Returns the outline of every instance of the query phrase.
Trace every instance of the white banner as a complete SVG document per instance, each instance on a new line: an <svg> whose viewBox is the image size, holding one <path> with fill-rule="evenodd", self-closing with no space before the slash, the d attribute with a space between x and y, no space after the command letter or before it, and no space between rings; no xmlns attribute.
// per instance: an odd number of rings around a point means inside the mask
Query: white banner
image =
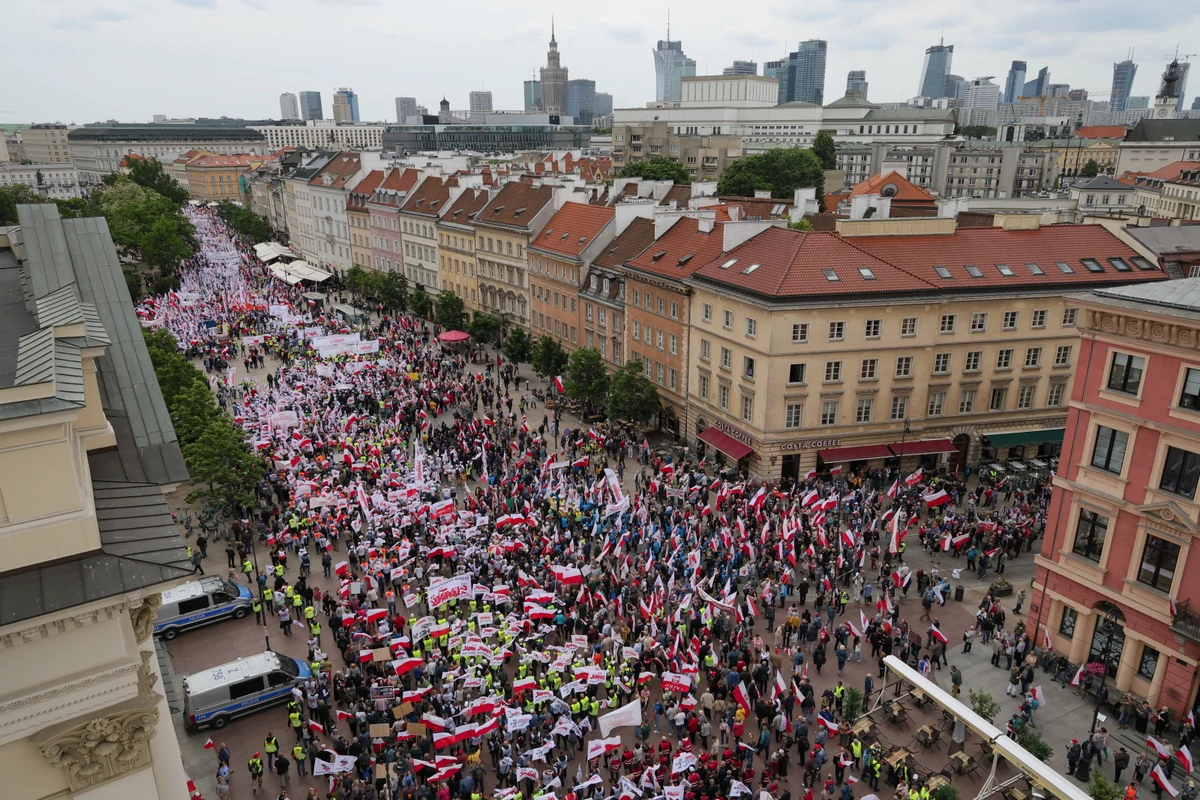
<svg viewBox="0 0 1200 800"><path fill-rule="evenodd" d="M436 608L452 599L470 598L472 591L471 575L463 574L451 578L434 580L430 583L427 596L427 603L429 608Z"/></svg>
<svg viewBox="0 0 1200 800"><path fill-rule="evenodd" d="M642 712L640 700L635 699L625 705L599 717L599 724L601 735L606 738L612 729L620 727L636 727L642 723Z"/></svg>

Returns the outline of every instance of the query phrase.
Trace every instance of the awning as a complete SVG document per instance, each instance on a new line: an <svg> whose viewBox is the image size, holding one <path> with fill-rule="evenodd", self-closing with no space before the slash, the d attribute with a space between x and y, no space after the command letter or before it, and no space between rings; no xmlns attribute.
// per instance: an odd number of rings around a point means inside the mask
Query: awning
<svg viewBox="0 0 1200 800"><path fill-rule="evenodd" d="M865 445L826 449L818 451L818 455L825 463L844 463L872 459L890 458L892 454L887 445L877 444L875 445Z"/></svg>
<svg viewBox="0 0 1200 800"><path fill-rule="evenodd" d="M889 446L892 453L898 456L910 455L921 455L956 452L958 448L950 439L934 439L932 440L919 440L896 443Z"/></svg>
<svg viewBox="0 0 1200 800"><path fill-rule="evenodd" d="M1063 441L1065 428L1054 428L998 434L990 434L986 436L991 447L1011 447L1031 444L1054 443Z"/></svg>
<svg viewBox="0 0 1200 800"><path fill-rule="evenodd" d="M281 280L293 285L301 281L321 282L331 277L331 273L311 265L304 261L297 261L286 264L274 264L269 267L270 272Z"/></svg>
<svg viewBox="0 0 1200 800"><path fill-rule="evenodd" d="M447 343L459 343L465 341L470 338L469 334L462 331L453 330L444 332L437 337L439 341Z"/></svg>
<svg viewBox="0 0 1200 800"><path fill-rule="evenodd" d="M735 460L739 460L753 452L753 448L722 432L714 427L709 427L699 434L698 438Z"/></svg>

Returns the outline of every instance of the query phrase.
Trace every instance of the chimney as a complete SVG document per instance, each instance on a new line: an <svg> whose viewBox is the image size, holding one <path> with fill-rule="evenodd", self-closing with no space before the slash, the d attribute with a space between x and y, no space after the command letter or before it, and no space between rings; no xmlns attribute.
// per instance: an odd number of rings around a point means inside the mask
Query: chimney
<svg viewBox="0 0 1200 800"><path fill-rule="evenodd" d="M661 213L654 216L654 235L656 240L665 234L683 215L675 213Z"/></svg>
<svg viewBox="0 0 1200 800"><path fill-rule="evenodd" d="M871 196L867 195L854 195L850 197L850 220L860 220L866 218L868 210L871 208Z"/></svg>
<svg viewBox="0 0 1200 800"><path fill-rule="evenodd" d="M795 189L793 203L794 203L792 221L804 216L819 213L820 209L816 197L816 187L805 187Z"/></svg>
<svg viewBox="0 0 1200 800"><path fill-rule="evenodd" d="M756 199L771 199L771 194L770 190L755 190L752 196Z"/></svg>
<svg viewBox="0 0 1200 800"><path fill-rule="evenodd" d="M890 216L890 209L891 197L875 196L876 202L876 211L875 218L880 219L888 219Z"/></svg>
<svg viewBox="0 0 1200 800"><path fill-rule="evenodd" d="M715 215L709 215L708 214L697 217L697 221L698 231L701 233L711 233L715 226Z"/></svg>
<svg viewBox="0 0 1200 800"><path fill-rule="evenodd" d="M728 222L724 224L723 229L724 234L722 251L727 252L752 238L766 229L777 226L773 220L746 220L735 222Z"/></svg>

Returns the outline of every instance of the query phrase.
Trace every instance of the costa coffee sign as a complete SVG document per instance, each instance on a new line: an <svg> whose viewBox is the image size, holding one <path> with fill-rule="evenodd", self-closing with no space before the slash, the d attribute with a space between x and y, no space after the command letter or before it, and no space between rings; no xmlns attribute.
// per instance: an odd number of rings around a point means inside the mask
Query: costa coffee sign
<svg viewBox="0 0 1200 800"><path fill-rule="evenodd" d="M753 441L749 435L718 420L713 422L713 427L741 441L749 446L753 446Z"/></svg>
<svg viewBox="0 0 1200 800"><path fill-rule="evenodd" d="M803 450L832 448L841 446L842 439L813 439L782 443L779 450L786 451L796 451Z"/></svg>

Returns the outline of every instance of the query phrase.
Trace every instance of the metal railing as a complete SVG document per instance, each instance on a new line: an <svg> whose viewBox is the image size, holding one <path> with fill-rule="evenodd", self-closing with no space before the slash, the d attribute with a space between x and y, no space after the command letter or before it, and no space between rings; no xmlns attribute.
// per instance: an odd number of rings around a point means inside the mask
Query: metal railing
<svg viewBox="0 0 1200 800"><path fill-rule="evenodd" d="M1173 630L1195 641L1200 642L1200 614L1190 608L1190 600L1185 600L1176 604L1176 609L1171 626Z"/></svg>

